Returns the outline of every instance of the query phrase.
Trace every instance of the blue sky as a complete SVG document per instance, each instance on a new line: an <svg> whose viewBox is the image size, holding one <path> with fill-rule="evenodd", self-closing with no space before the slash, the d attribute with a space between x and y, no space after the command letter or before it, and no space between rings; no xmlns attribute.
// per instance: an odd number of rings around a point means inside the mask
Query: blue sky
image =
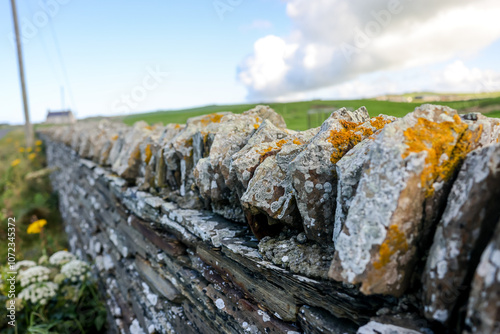
<svg viewBox="0 0 500 334"><path fill-rule="evenodd" d="M368 6L362 1L324 0L224 0L170 1L18 0L19 19L25 38L23 45L31 115L35 123L44 120L47 109L61 109L61 86L65 86L65 107L70 107L81 117L190 107L202 105L270 101L285 101L316 98L353 98L426 89L450 91L500 90L499 81L500 27L497 19L487 24L485 15L499 15L499 6L492 0L428 2L426 9L437 13L434 18L427 12L424 19L414 4L400 4L400 11L379 22L372 13L387 13L387 1L376 0ZM10 1L1 1L0 6L0 122L22 123L23 118L15 50L11 38L13 29L11 15ZM366 45L360 45L355 33L365 31L374 22L378 22L382 30L370 35ZM441 26L439 22L455 22L464 12L471 13L469 26ZM342 51L346 44L357 49L350 59Z"/></svg>

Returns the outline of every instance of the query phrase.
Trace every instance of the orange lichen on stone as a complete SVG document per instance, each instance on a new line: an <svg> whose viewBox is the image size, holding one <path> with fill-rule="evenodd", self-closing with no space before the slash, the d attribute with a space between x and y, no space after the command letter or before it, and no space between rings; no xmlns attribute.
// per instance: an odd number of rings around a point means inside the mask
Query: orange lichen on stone
<svg viewBox="0 0 500 334"><path fill-rule="evenodd" d="M452 175L458 165L472 149L471 144L472 132L468 130L467 124L461 121L459 115L454 115L453 122L449 121L439 123L428 120L424 118L419 118L417 124L413 127L406 130L404 134L408 148L402 156L403 160L413 153L427 152L424 169L421 175L421 185L426 191L426 196L431 196L434 192L432 185L437 179L446 180Z"/></svg>
<svg viewBox="0 0 500 334"><path fill-rule="evenodd" d="M260 125L261 124L256 123L252 126L254 126L254 129L258 129Z"/></svg>
<svg viewBox="0 0 500 334"><path fill-rule="evenodd" d="M270 146L264 149L259 151L258 153L263 154L265 154L272 151L280 151L283 145L284 145L290 141L286 139L282 139L277 142L273 142Z"/></svg>
<svg viewBox="0 0 500 334"><path fill-rule="evenodd" d="M379 260L373 263L373 267L378 270L382 268L390 262L391 256L395 254L399 251L404 253L408 250L408 246L405 234L399 230L398 225L390 225L385 240L380 247L379 252Z"/></svg>
<svg viewBox="0 0 500 334"><path fill-rule="evenodd" d="M356 133L352 130L348 130L344 128L341 130L331 130L328 140L334 147L334 150L331 156L330 161L335 164L351 149L356 145L362 140L362 136Z"/></svg>
<svg viewBox="0 0 500 334"><path fill-rule="evenodd" d="M350 130L354 130L362 123L352 122L340 119L339 122L343 127L344 129L349 131Z"/></svg>
<svg viewBox="0 0 500 334"><path fill-rule="evenodd" d="M193 138L191 137L192 138L188 138L186 141L185 139L184 146L188 148L193 146Z"/></svg>
<svg viewBox="0 0 500 334"><path fill-rule="evenodd" d="M385 118L382 116L378 116L371 119L370 118L370 123L372 126L373 127L378 130L382 129L386 125L392 122L390 119Z"/></svg>
<svg viewBox="0 0 500 334"><path fill-rule="evenodd" d="M144 160L146 164L149 164L149 160L150 162L152 155L151 146L152 145L148 144L145 149L145 160Z"/></svg>
<svg viewBox="0 0 500 334"><path fill-rule="evenodd" d="M203 138L203 144L206 145L208 140L209 132L201 131L200 132L200 133Z"/></svg>
<svg viewBox="0 0 500 334"><path fill-rule="evenodd" d="M330 161L335 164L348 152L355 146L364 139L374 134L374 131L380 130L387 124L391 123L392 121L388 119L384 119L381 115L370 120L371 127L362 126L363 123L351 122L344 120L338 120L342 127L342 130L331 130L328 140L335 148L331 156Z"/></svg>
<svg viewBox="0 0 500 334"><path fill-rule="evenodd" d="M477 132L474 133L475 139L474 137L474 142L477 143L478 143L483 131L483 124L480 124L478 129Z"/></svg>
<svg viewBox="0 0 500 334"><path fill-rule="evenodd" d="M119 137L117 133L116 135L114 135L111 139L112 141L116 141Z"/></svg>
<svg viewBox="0 0 500 334"><path fill-rule="evenodd" d="M200 121L203 126L207 126L208 124L215 123L220 123L221 119L225 116L223 114L219 114L213 113L215 114L211 114L207 115L200 120L202 121Z"/></svg>
<svg viewBox="0 0 500 334"><path fill-rule="evenodd" d="M182 126L179 124L175 124L174 128L177 129L178 129Z"/></svg>
<svg viewBox="0 0 500 334"><path fill-rule="evenodd" d="M292 143L298 145L302 145L305 143L297 138L294 139L293 139Z"/></svg>

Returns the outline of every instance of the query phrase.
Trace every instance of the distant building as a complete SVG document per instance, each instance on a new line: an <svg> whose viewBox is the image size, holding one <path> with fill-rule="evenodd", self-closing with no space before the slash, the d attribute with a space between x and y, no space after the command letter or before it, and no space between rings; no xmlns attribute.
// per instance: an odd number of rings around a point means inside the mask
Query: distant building
<svg viewBox="0 0 500 334"><path fill-rule="evenodd" d="M46 119L45 123L48 124L71 124L76 122L76 120L73 114L70 110L64 111L50 111L49 109Z"/></svg>

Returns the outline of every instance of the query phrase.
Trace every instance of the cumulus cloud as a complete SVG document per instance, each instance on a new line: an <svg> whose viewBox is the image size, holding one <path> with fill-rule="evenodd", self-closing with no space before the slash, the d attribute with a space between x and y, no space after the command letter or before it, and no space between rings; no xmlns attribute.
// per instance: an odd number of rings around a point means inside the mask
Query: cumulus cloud
<svg viewBox="0 0 500 334"><path fill-rule="evenodd" d="M361 0L314 0L288 0L287 13L294 25L294 29L288 37L268 35L255 42L253 53L242 62L238 71L239 80L247 87L250 99L285 99L289 96L298 96L306 92L354 81L360 76L377 71L400 70L440 62L476 52L500 38L500 3L496 0L443 0L439 1L425 0L373 0L369 2ZM455 70L463 70L457 64L442 79L443 85L465 78L456 74ZM477 75L477 70L465 75Z"/></svg>
<svg viewBox="0 0 500 334"><path fill-rule="evenodd" d="M469 92L492 92L500 90L500 73L490 70L482 70L478 68L469 68L461 61L458 60L446 66L444 70L436 79L436 86L448 91Z"/></svg>
<svg viewBox="0 0 500 334"><path fill-rule="evenodd" d="M475 93L500 91L500 73L490 70L484 70L474 67L467 67L462 60L455 60L448 63L441 68L432 70L419 68L399 71L386 71L374 74L363 75L359 78L333 86L310 91L290 94L276 98L280 102L327 98L339 99L356 98L370 98L387 94L397 94L421 91L432 91L446 93Z"/></svg>

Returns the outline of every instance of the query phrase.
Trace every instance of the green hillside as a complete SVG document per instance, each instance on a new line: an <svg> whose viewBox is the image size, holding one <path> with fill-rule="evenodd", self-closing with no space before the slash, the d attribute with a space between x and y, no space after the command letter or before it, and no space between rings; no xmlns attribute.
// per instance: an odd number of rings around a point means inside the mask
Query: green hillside
<svg viewBox="0 0 500 334"><path fill-rule="evenodd" d="M414 109L422 103L407 103L399 102L379 101L371 99L365 99L361 100L347 100L329 101L317 100L300 102L284 103L261 103L268 105L285 118L288 128L296 130L304 130L308 128L308 119L307 110L314 108L331 108L350 107L356 109L362 106L367 108L371 116L376 116L380 114L384 114L401 117L414 110ZM200 115L224 111L230 111L234 113L241 113L249 109L253 108L256 104L243 104L239 105L215 105L183 110L162 111L130 115L123 118L124 123L131 125L138 121L143 120L150 124L161 123L165 124L172 123L184 123L188 118ZM490 117L500 117L500 97L492 98L480 99L464 101L444 102L434 103L436 104L447 105L460 111L478 111L487 110ZM310 124L313 126L319 126L321 121L327 115L312 115Z"/></svg>

